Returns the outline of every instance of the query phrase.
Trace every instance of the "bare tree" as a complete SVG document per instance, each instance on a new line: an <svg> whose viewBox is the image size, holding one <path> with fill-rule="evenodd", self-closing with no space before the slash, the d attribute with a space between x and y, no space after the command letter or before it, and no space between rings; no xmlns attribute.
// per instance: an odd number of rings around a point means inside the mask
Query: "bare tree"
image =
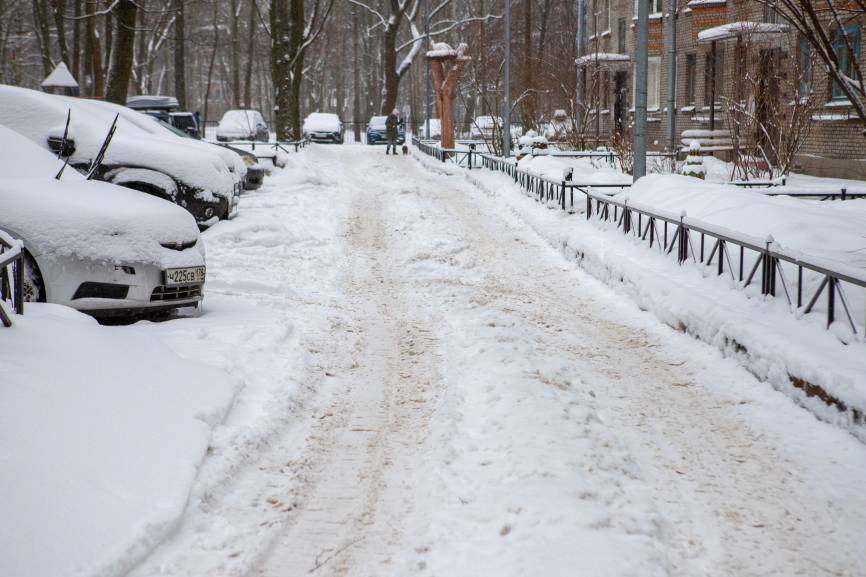
<svg viewBox="0 0 866 577"><path fill-rule="evenodd" d="M105 96L108 101L125 105L132 70L136 29L137 4L135 0L118 0L116 5L113 9L115 25L109 70Z"/></svg>
<svg viewBox="0 0 866 577"><path fill-rule="evenodd" d="M333 0L315 0L312 10L307 14L304 0L271 0L271 64L274 78L276 130L278 139L301 139L301 117L300 112L301 90L306 52L319 36L333 6Z"/></svg>
<svg viewBox="0 0 866 577"><path fill-rule="evenodd" d="M863 135L866 136L866 87L856 54L855 38L847 31L852 22L858 26L866 20L866 0L828 0L824 2L816 2L812 0L759 0L775 10L812 46L818 60L826 66L830 78L850 102L863 127Z"/></svg>

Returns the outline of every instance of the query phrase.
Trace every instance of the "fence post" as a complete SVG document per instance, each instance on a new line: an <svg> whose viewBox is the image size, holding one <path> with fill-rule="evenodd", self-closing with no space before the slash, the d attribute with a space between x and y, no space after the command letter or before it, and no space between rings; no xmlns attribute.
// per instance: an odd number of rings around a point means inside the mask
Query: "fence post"
<svg viewBox="0 0 866 577"><path fill-rule="evenodd" d="M828 283L827 290L828 288L827 327L828 329L835 320L835 305L836 279L828 276Z"/></svg>
<svg viewBox="0 0 866 577"><path fill-rule="evenodd" d="M682 211L678 228L678 262L681 264L687 260L688 252L688 234L687 229L684 223L684 219L687 215L686 211Z"/></svg>
<svg viewBox="0 0 866 577"><path fill-rule="evenodd" d="M470 143L469 148L468 158L469 162L469 170L472 170L473 160L473 153L475 150L476 146L474 143Z"/></svg>
<svg viewBox="0 0 866 577"><path fill-rule="evenodd" d="M586 220L590 220L592 213L592 198L588 195L588 189L585 193L586 197Z"/></svg>
<svg viewBox="0 0 866 577"><path fill-rule="evenodd" d="M847 189L844 187L842 187L841 190L841 199L842 201L846 200Z"/></svg>
<svg viewBox="0 0 866 577"><path fill-rule="evenodd" d="M630 212L627 205L628 199L625 199L624 203L623 214L623 228L624 234L628 234L631 230L631 219Z"/></svg>
<svg viewBox="0 0 866 577"><path fill-rule="evenodd" d="M775 296L775 290L776 262L770 253L770 247L774 240L771 234L767 236L766 243L766 251L762 257L762 295L768 295Z"/></svg>
<svg viewBox="0 0 866 577"><path fill-rule="evenodd" d="M24 280L23 275L25 263L24 260L23 255L19 255L18 259L14 264L15 287L14 294L14 304L15 312L20 315L24 315L24 301L23 288Z"/></svg>

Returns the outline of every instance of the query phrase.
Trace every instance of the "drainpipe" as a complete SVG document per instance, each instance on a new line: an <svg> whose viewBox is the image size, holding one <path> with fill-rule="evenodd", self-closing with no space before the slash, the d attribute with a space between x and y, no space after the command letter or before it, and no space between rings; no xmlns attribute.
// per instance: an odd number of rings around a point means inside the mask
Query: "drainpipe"
<svg viewBox="0 0 866 577"><path fill-rule="evenodd" d="M668 58L667 91L668 100L667 109L667 135L669 152L674 152L676 149L676 100L677 58L676 35L677 7L677 0L669 0L667 28L667 46Z"/></svg>
<svg viewBox="0 0 866 577"><path fill-rule="evenodd" d="M646 130L647 106L648 40L649 0L638 0L638 22L636 56L636 76L634 150L634 157L633 180L636 181L646 175Z"/></svg>
<svg viewBox="0 0 866 577"><path fill-rule="evenodd" d="M716 41L712 41L711 46L711 59L710 82L710 93L711 97L710 108L710 129L711 131L715 130L715 117L716 85L717 48L717 44Z"/></svg>
<svg viewBox="0 0 866 577"><path fill-rule="evenodd" d="M582 128L582 116L579 111L586 105L583 100L584 84L582 70L580 66L576 66L576 78L577 82L575 100L575 127L579 132ZM585 32L585 0L578 0L577 5L577 21L576 52L578 60L585 53L583 52Z"/></svg>

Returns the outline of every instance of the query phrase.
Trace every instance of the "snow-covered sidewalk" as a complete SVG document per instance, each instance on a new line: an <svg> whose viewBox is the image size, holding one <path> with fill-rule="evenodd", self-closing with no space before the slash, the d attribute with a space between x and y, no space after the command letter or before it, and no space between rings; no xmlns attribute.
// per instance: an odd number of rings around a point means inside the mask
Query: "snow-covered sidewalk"
<svg viewBox="0 0 866 577"><path fill-rule="evenodd" d="M64 498L126 488L122 433L99 465L110 485L68 466L66 480L41 470L28 478L49 480L32 491L64 490L39 510L26 504L13 509L27 525L14 543L46 544L15 549L2 539L0 573L4 575L175 576L479 576L581 575L687 577L866 574L861 512L866 506L866 447L841 428L820 421L714 348L676 331L572 264L548 243L560 217L522 197L505 178L515 203L499 204L462 176L430 171L415 160L360 146L313 146L297 155L258 192L243 196L240 217L207 231L208 290L202 314L168 322L104 328L71 315L100 339L91 346L100 355L131 344L148 342L147 368L158 373L163 359L204 375L213 388L169 413L198 429L163 440L158 419L139 414L137 423L153 423L155 439L177 454L186 443L199 442L183 459L188 475L181 482L157 460L142 462L177 490L162 526L150 532L95 499L85 511L52 516ZM52 419L46 381L37 378L43 397L31 396L34 420ZM122 540L136 545L136 555L117 554L108 565L93 552L115 551ZM17 350L25 377L41 359L23 343ZM176 402L178 390L160 386L147 403ZM94 532L88 520L113 520L114 533ZM0 423L5 435L20 426L8 409ZM140 490L141 501L154 508L164 494ZM69 389L83 416L93 418L82 400ZM48 437L69 431L35 426ZM80 544L75 565L63 555ZM24 444L18 455L41 463ZM50 536L39 529L64 519ZM2 459L2 479L15 472ZM42 322L36 313L20 329ZM3 516L15 503L0 500Z"/></svg>

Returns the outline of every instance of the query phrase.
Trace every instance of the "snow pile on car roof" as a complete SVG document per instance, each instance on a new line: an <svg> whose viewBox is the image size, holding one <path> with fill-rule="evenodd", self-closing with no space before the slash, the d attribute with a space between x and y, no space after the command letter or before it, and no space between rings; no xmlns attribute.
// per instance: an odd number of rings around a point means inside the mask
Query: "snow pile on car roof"
<svg viewBox="0 0 866 577"><path fill-rule="evenodd" d="M0 122L45 148L49 137L62 138L68 111L72 110L68 136L75 142L75 151L70 160L70 164L89 165L98 152L113 121L114 113L103 103L46 94L18 87L0 86ZM180 181L199 189L198 197L204 200L212 200L214 196L230 196L235 185L228 169L218 156L176 145L176 143L154 138L123 116L118 119L117 130L105 157L105 165L123 165L154 169L165 173Z"/></svg>
<svg viewBox="0 0 866 577"><path fill-rule="evenodd" d="M13 327L0 331L3 385L0 389L0 436L3 440L3 456L0 460L0 540L3 544L0 565L1 575L97 576L125 574L173 530L187 503L191 487L208 448L213 428L222 422L241 383L223 372L182 358L154 338L123 329L100 327L94 320L69 308L47 304L31 304Z"/></svg>
<svg viewBox="0 0 866 577"><path fill-rule="evenodd" d="M340 122L339 118L336 114L315 112L308 115L304 122L303 129L309 131L327 131L331 132L340 130Z"/></svg>

